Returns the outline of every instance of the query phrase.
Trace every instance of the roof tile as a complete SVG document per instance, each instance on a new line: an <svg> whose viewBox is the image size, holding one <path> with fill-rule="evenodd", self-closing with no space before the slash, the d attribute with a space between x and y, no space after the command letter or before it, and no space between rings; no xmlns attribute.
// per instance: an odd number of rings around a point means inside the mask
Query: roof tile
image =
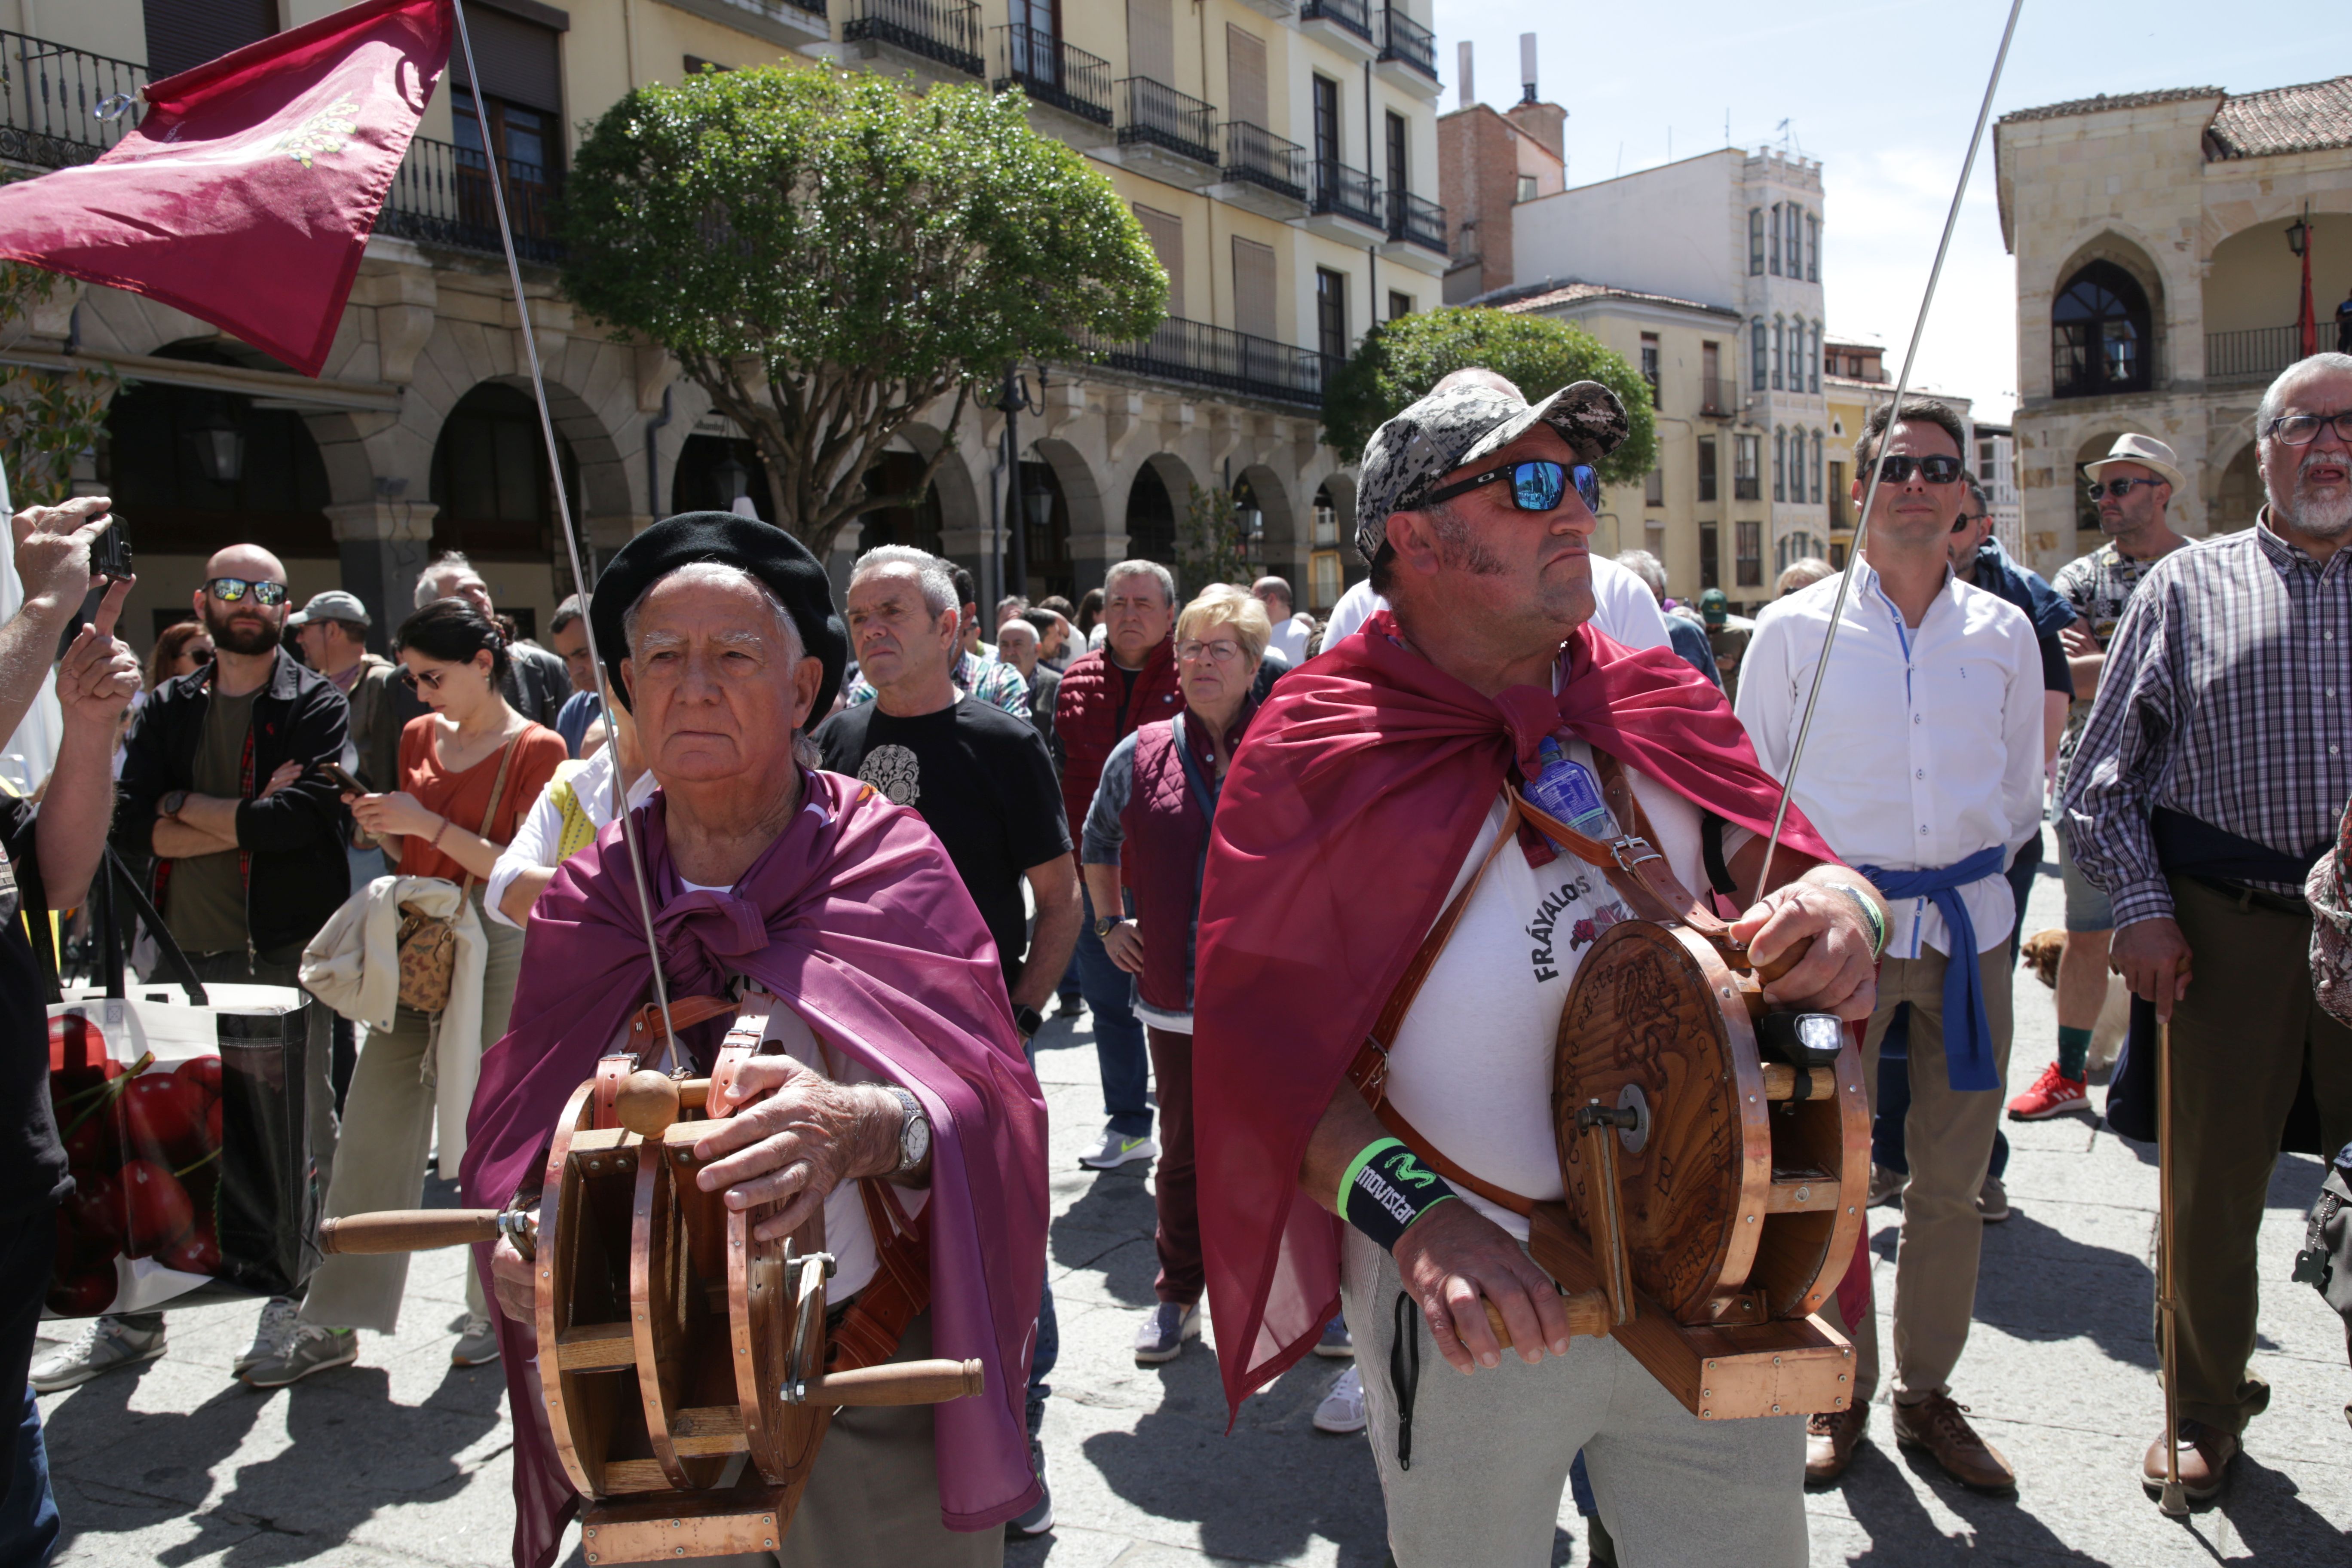
<svg viewBox="0 0 2352 1568"><path fill-rule="evenodd" d="M2210 162L2352 146L2352 74L2323 81L2279 88L2229 98L2221 105L2205 135L2205 150Z"/></svg>

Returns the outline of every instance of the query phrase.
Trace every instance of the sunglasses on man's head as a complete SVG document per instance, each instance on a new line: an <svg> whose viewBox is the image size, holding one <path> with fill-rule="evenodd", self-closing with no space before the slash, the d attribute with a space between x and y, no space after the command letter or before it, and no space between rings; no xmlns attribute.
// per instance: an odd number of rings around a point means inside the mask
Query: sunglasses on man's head
<svg viewBox="0 0 2352 1568"><path fill-rule="evenodd" d="M207 592L215 598L224 603L237 603L249 594L259 605L274 607L286 602L289 595L289 585L281 583L258 582L235 577L223 576L211 579L205 584Z"/></svg>
<svg viewBox="0 0 2352 1568"><path fill-rule="evenodd" d="M2124 499L2136 488L2155 486L2168 481L2154 478L2124 478L2104 483L2093 482L2086 487L2086 494L2095 501L2105 495L2119 500Z"/></svg>
<svg viewBox="0 0 2352 1568"><path fill-rule="evenodd" d="M1589 511L1597 511L1601 501L1597 469L1590 465L1569 465L1548 459L1532 459L1496 468L1440 489L1428 496L1423 505L1434 505L1458 497L1484 486L1508 479L1515 508L1523 511L1548 512L1559 507L1570 481Z"/></svg>
<svg viewBox="0 0 2352 1568"><path fill-rule="evenodd" d="M1883 482L1899 484L1906 482L1916 470L1927 484L1948 485L1960 479L1965 469L1958 458L1939 455L1918 457L1890 455L1880 459L1880 477Z"/></svg>

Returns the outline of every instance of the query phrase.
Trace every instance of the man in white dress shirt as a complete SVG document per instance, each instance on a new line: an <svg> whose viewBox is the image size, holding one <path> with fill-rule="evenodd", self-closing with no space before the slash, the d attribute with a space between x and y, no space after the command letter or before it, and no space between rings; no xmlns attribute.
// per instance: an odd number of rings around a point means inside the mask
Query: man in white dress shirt
<svg viewBox="0 0 2352 1568"><path fill-rule="evenodd" d="M2012 1028L2006 946L2015 910L2004 870L2014 849L2040 830L2042 772L2042 668L2032 624L2021 611L1950 574L1945 545L1965 501L1965 428L1952 410L1929 399L1906 399L1891 431L1882 406L1856 441L1853 500L1862 501L1874 463L1883 476L1792 795L1839 855L1874 879L1895 913L1864 1052L1868 1094L1875 1103L1878 1048L1896 1009L1907 1004L1912 1102L1906 1124L1911 1174L1905 1200L1894 1311L1894 1424L1898 1443L1927 1449L1956 1480L1990 1491L2013 1488L2011 1466L1969 1428L1948 1387L1972 1319L1982 1226L1977 1208L2000 1110ZM1767 771L1786 778L1841 584L1835 576L1767 606L1743 661L1736 708ZM1847 1411L1811 1420L1807 1479L1820 1484L1840 1477L1865 1427L1878 1369L1874 1305L1857 1326L1857 1396Z"/></svg>

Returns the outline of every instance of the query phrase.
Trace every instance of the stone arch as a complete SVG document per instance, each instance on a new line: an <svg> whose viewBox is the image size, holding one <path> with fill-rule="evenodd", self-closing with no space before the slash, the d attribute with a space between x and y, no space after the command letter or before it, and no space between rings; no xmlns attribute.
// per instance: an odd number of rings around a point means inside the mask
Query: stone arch
<svg viewBox="0 0 2352 1568"><path fill-rule="evenodd" d="M2170 329L2175 298L2161 267L2154 258L2159 252L2145 235L2124 232L2129 226L2110 223L2077 243L2063 263L2053 271L2042 298L2051 302L2042 312L2043 339L2037 350L2044 366L2052 365L2055 344L2049 312L2079 274L2101 262L2118 269L2137 286L2147 303L2148 335L2147 384L2159 387L2175 374ZM2050 372L2054 391L2054 370Z"/></svg>
<svg viewBox="0 0 2352 1568"><path fill-rule="evenodd" d="M1043 436L1031 445L1029 459L1045 465L1059 493L1061 516L1051 521L1057 538L1066 554L1051 574L1042 574L1034 563L1031 567L1033 583L1044 576L1052 580L1045 591L1065 593L1076 602L1078 584L1098 583L1102 567L1110 563L1110 543L1114 533L1108 523L1102 485L1083 455L1068 440Z"/></svg>
<svg viewBox="0 0 2352 1568"><path fill-rule="evenodd" d="M1283 576L1293 584L1295 595L1307 558L1298 519L1303 504L1271 465L1260 462L1249 465L1236 476L1236 485L1245 479L1261 519L1255 556L1263 571Z"/></svg>
<svg viewBox="0 0 2352 1568"><path fill-rule="evenodd" d="M1121 519L1126 539L1118 552L1122 558L1147 558L1175 569L1181 524L1188 510L1192 489L1198 482L1190 467L1173 453L1160 452L1144 458L1129 483Z"/></svg>
<svg viewBox="0 0 2352 1568"><path fill-rule="evenodd" d="M2303 265L2286 242L2288 222L2302 216L2299 210L2263 222L2246 225L2213 244L2202 268L2201 310L2209 350L2206 374L2208 381L2264 382L2301 357L2296 321ZM2322 350L2335 347L2334 309L2352 286L2352 213L2314 211L2309 218L2314 298Z"/></svg>
<svg viewBox="0 0 2352 1568"><path fill-rule="evenodd" d="M2208 503L2208 534L2240 531L2252 527L2267 497L2259 468L2259 442L2248 437L2225 462L2213 468L2218 477Z"/></svg>

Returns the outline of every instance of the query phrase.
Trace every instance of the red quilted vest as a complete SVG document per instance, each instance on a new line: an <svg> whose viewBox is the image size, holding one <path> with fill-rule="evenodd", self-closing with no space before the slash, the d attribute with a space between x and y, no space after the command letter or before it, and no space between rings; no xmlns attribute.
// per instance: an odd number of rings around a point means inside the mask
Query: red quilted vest
<svg viewBox="0 0 2352 1568"><path fill-rule="evenodd" d="M1172 720L1146 724L1137 732L1132 789L1122 819L1121 864L1127 883L1134 889L1138 922L1143 937L1145 960L1138 992L1147 1005L1165 1012L1184 1013L1191 1011L1194 936L1201 889L1200 869L1208 835L1208 818L1189 784L1175 742Z"/></svg>
<svg viewBox="0 0 2352 1568"><path fill-rule="evenodd" d="M1120 740L1144 723L1171 718L1182 706L1171 639L1155 649L1129 689L1102 650L1090 651L1073 661L1061 679L1054 728L1064 752L1062 784L1067 826L1074 841L1079 837L1107 758Z"/></svg>

